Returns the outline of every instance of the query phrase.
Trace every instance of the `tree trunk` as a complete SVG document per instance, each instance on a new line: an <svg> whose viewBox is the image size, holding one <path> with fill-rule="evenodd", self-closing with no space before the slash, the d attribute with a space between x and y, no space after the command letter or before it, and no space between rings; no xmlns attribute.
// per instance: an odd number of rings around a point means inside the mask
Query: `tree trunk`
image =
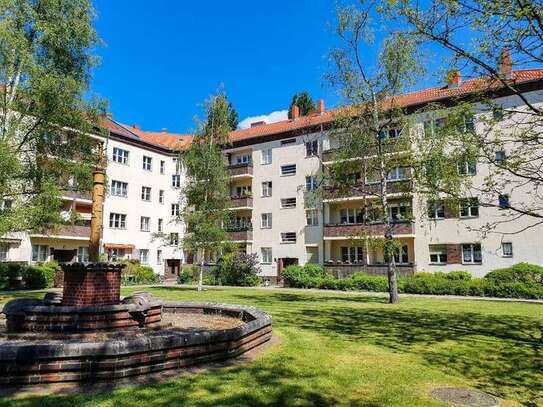
<svg viewBox="0 0 543 407"><path fill-rule="evenodd" d="M398 289L397 281L396 268L395 260L393 254L389 256L387 272L389 288L389 304L395 304L399 302ZM389 243L392 244L392 242Z"/></svg>
<svg viewBox="0 0 543 407"><path fill-rule="evenodd" d="M205 261L205 260L203 257L200 263L199 278L198 282L197 291L203 291L203 272Z"/></svg>

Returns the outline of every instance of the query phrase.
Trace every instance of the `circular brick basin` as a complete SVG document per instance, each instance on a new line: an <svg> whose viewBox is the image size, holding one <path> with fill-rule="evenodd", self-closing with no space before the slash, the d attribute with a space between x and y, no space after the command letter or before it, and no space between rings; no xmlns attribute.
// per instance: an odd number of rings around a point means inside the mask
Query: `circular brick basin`
<svg viewBox="0 0 543 407"><path fill-rule="evenodd" d="M261 345L270 340L272 333L272 322L270 316L254 308L238 306L201 303L167 302L163 304L162 313L178 318L189 318L194 321L198 319L199 314L202 318L212 315L235 318L241 321L226 329L201 328L196 324L190 328L177 328L173 325L152 328L144 327L137 330L116 331L109 336L104 333L100 338L78 334L51 334L51 339L42 333L34 339L27 333L9 335L9 339L0 339L0 386L17 386L48 383L109 381L135 376L147 375L162 371L182 368L190 366L233 358Z"/></svg>

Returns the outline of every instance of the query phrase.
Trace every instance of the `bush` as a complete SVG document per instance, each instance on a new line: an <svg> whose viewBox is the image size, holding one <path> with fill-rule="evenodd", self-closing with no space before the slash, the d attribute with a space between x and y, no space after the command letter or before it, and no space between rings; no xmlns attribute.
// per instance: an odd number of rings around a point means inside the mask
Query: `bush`
<svg viewBox="0 0 543 407"><path fill-rule="evenodd" d="M310 264L306 264L305 266L295 265L287 266L283 271L283 277L286 284L291 287L310 288L319 288L321 284L328 285L335 285L330 281L324 281L329 276L320 265ZM334 288L326 286L325 288Z"/></svg>
<svg viewBox="0 0 543 407"><path fill-rule="evenodd" d="M209 278L211 279L215 279L215 283L226 285L241 286L255 286L260 284L260 278L258 274L260 271L258 258L256 254L234 253L228 253L219 260L215 269L211 271Z"/></svg>
<svg viewBox="0 0 543 407"><path fill-rule="evenodd" d="M56 261L55 261L35 265L27 268L23 276L26 288L32 289L53 288L58 274L62 273L62 269Z"/></svg>
<svg viewBox="0 0 543 407"><path fill-rule="evenodd" d="M499 269L492 271L485 276L485 279L497 282L506 282L510 283L517 282L528 284L538 284L543 285L543 267L537 265L526 263L518 263L508 268Z"/></svg>
<svg viewBox="0 0 543 407"><path fill-rule="evenodd" d="M5 290L18 289L23 288L24 284L24 277L28 268L28 265L20 263L0 263L0 289Z"/></svg>
<svg viewBox="0 0 543 407"><path fill-rule="evenodd" d="M126 265L122 272L121 277L121 281L123 285L144 284L153 284L158 282L158 275L156 275L151 267L142 265L136 260L129 260L122 263Z"/></svg>
<svg viewBox="0 0 543 407"><path fill-rule="evenodd" d="M184 268L180 273L177 278L177 284L191 284L193 281L193 271L188 268Z"/></svg>

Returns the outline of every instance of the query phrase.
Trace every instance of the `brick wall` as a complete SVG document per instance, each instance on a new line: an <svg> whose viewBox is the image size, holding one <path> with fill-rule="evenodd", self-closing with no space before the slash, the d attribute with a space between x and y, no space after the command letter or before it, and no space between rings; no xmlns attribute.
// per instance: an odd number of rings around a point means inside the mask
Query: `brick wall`
<svg viewBox="0 0 543 407"><path fill-rule="evenodd" d="M88 269L84 267L78 268L73 267L64 271L64 276L63 299L62 304L66 306L74 306L81 307L86 306L109 305L119 304L120 300L120 283L121 271L108 269Z"/></svg>

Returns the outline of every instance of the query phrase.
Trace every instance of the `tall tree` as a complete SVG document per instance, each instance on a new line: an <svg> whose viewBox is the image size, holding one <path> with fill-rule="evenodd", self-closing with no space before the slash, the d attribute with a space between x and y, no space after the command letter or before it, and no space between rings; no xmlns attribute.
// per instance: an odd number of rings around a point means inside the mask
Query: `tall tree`
<svg viewBox="0 0 543 407"><path fill-rule="evenodd" d="M213 103L207 105L207 122L210 123L215 120L214 116L218 114L225 114L225 117L217 117L216 120L225 120L227 121L227 126L230 131L236 130L239 122L239 118L238 114L233 105L228 99L226 95L221 88Z"/></svg>
<svg viewBox="0 0 543 407"><path fill-rule="evenodd" d="M292 120L292 109L294 105L298 106L300 116L305 116L314 111L315 111L315 104L307 91L303 91L294 95L291 102L288 112L288 118Z"/></svg>
<svg viewBox="0 0 543 407"><path fill-rule="evenodd" d="M351 238L366 242L366 247L380 247L387 265L390 304L398 302L396 259L399 255L399 241L394 237L399 220L410 220L411 212L393 213L390 204L390 193L401 194L401 202L409 205L411 198L410 192L409 171L411 157L409 146L409 131L402 131L407 127L408 119L395 101L394 95L400 94L413 84L420 70L416 60L415 45L408 37L389 31L380 44L380 54L373 61L368 52L361 52L365 46L374 46L372 33L377 26L383 28L383 21L373 21L371 16L376 12L372 2L361 2L359 7L351 6L338 9L337 33L343 46L330 53L334 68L329 78L334 86L338 87L349 107L340 111L332 136L332 144L338 148L328 176L333 192L351 195L355 190L364 197L364 221L367 226L364 232ZM383 225L375 227L375 222Z"/></svg>
<svg viewBox="0 0 543 407"><path fill-rule="evenodd" d="M198 291L202 290L204 268L206 260L219 253L228 246L229 237L225 229L229 213L226 205L230 198L229 189L229 177L222 148L229 143L228 135L231 129L230 116L231 111L223 93L219 93L208 100L206 104L207 119L200 126L189 150L182 152L180 157L186 171L187 182L183 191L184 195L183 209L181 215L181 219L186 226L186 234L183 240L183 249L198 255L200 262L200 269Z"/></svg>
<svg viewBox="0 0 543 407"><path fill-rule="evenodd" d="M512 71L513 60L519 68L540 67L543 60L543 3L533 0L506 0L502 1L480 0L435 0L428 2L403 0L396 2L382 2L384 6L405 30L406 35L414 36L448 57L443 59L442 69L461 68L464 77L485 77L478 82L479 92L453 108L437 105L431 108L435 117L447 115L447 120L441 123L438 131L426 131L419 145L420 153L426 164L419 174L419 183L424 184L430 194L444 196L455 201L468 194L478 196L480 205L509 209L480 227L483 233L515 233L543 223L543 168L541 164L543 145L540 129L543 124L543 110L536 100L528 95L519 75ZM482 182L474 183L472 177L465 177L465 171L454 171L461 156L463 161L482 164L488 168L487 174ZM497 105L494 97L499 87L514 97L509 106ZM475 121L467 128L464 121L477 112Z"/></svg>
<svg viewBox="0 0 543 407"><path fill-rule="evenodd" d="M90 71L96 61L91 52L98 42L93 25L94 12L90 0L7 0L0 2L0 135L0 203L2 207L0 214L0 236L9 232L39 228L62 221L59 214L61 206L60 193L64 190L89 190L91 185L93 146L89 138L84 135L93 130L92 122L96 119L96 109L84 100L84 96L88 89Z"/></svg>

